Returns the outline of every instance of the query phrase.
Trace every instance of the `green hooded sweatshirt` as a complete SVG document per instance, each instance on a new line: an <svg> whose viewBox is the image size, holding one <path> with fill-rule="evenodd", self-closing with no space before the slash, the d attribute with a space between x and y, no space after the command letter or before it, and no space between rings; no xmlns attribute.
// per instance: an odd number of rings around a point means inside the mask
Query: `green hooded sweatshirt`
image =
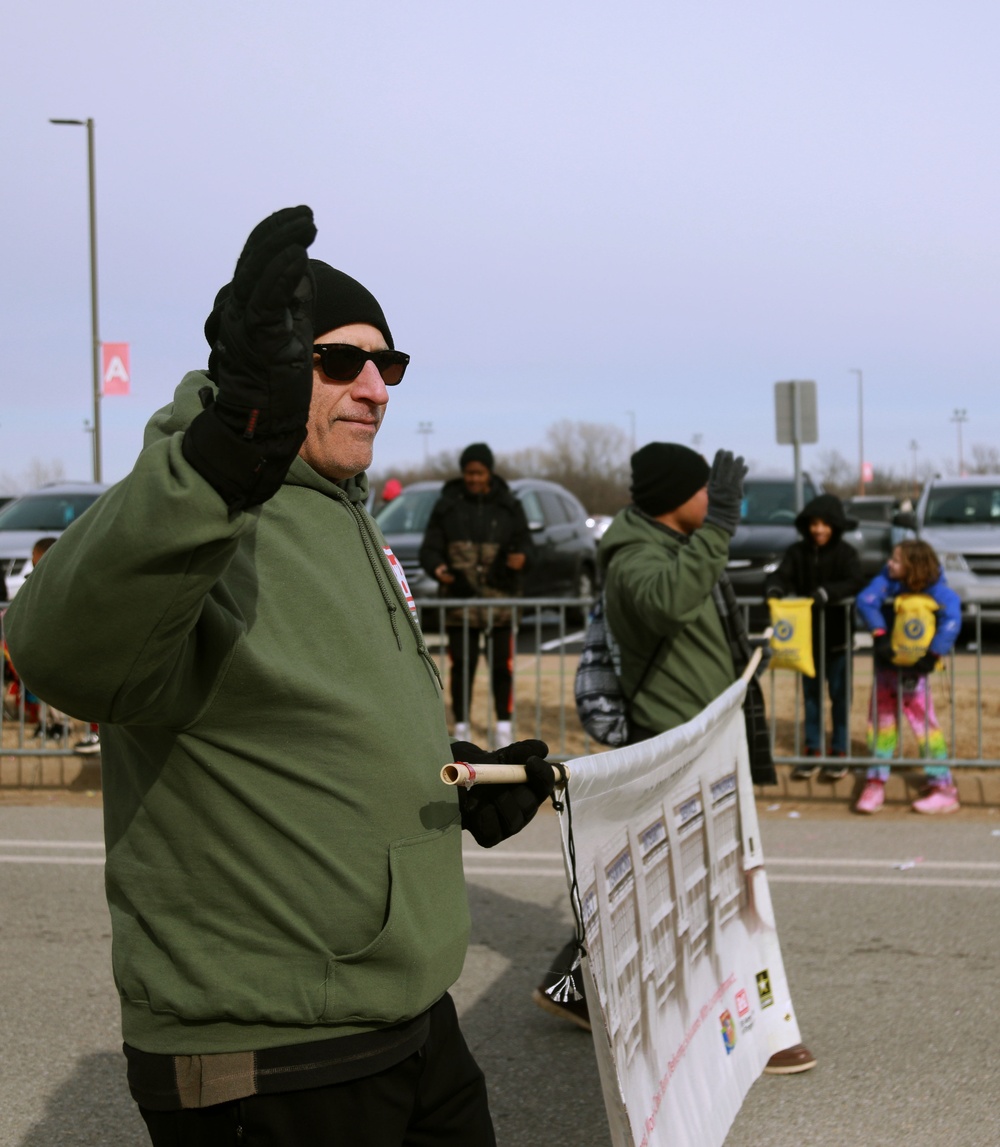
<svg viewBox="0 0 1000 1147"><path fill-rule="evenodd" d="M604 572L607 621L620 647L622 690L629 698L642 683L630 706L631 720L656 734L691 720L737 679L727 637L711 592L728 562L729 534L721 528L708 522L685 540L631 506L618 514L600 541L599 560Z"/></svg>
<svg viewBox="0 0 1000 1147"><path fill-rule="evenodd" d="M451 759L439 679L377 529L363 507L367 478L328 482L297 457L279 493L262 507L230 516L222 499L181 455L182 431L202 408L197 393L209 380L197 371L184 378L171 405L152 418L136 468L70 527L27 581L6 615L7 636L14 663L33 691L78 718L100 721L107 853L106 883L113 928L113 968L121 998L125 1041L143 1051L176 1054L252 1051L377 1029L419 1015L443 994L461 973L469 930L457 796L439 780L439 769Z"/></svg>

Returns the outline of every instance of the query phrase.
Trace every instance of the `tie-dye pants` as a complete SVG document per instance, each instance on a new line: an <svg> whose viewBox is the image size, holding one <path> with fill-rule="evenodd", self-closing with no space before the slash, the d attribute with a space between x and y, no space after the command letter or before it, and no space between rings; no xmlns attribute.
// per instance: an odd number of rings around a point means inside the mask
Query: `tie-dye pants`
<svg viewBox="0 0 1000 1147"><path fill-rule="evenodd" d="M877 665L868 728L868 744L875 758L890 759L896 755L899 743L898 712L901 708L917 740L919 755L924 758L937 759L948 758L948 748L935 713L928 676L903 673ZM948 766L928 765L925 770L929 781L940 784L951 784L951 772ZM868 779L888 780L890 767L875 765L867 770Z"/></svg>

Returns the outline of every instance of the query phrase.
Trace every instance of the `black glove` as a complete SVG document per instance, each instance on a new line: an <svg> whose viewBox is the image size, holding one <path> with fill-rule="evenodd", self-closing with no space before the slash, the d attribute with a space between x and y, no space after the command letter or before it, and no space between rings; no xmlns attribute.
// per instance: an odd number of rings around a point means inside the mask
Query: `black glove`
<svg viewBox="0 0 1000 1147"><path fill-rule="evenodd" d="M219 389L214 401L191 423L181 444L185 458L216 489L231 508L238 509L263 503L277 491L306 435L313 376L312 329L311 312L313 292L307 249L317 234L310 207L303 206L279 210L259 224L251 233L236 266L230 290L209 320L214 330L213 366Z"/></svg>
<svg viewBox="0 0 1000 1147"><path fill-rule="evenodd" d="M895 668L894 659L894 652L892 646L891 637L886 633L874 637L873 644L874 660L880 665L891 668Z"/></svg>
<svg viewBox="0 0 1000 1147"><path fill-rule="evenodd" d="M463 828L469 831L480 846L491 847L516 834L530 822L538 808L551 794L556 783L552 766L543 759L549 751L546 742L526 739L489 753L470 742L453 742L452 749L454 761L475 764L523 764L528 778L524 783L477 785L469 789L459 786L459 803Z"/></svg>
<svg viewBox="0 0 1000 1147"><path fill-rule="evenodd" d="M940 659L939 655L928 650L909 668L911 672L922 675L934 672Z"/></svg>
<svg viewBox="0 0 1000 1147"><path fill-rule="evenodd" d="M708 481L708 508L705 520L723 528L731 535L735 533L739 522L743 491L743 480L748 471L742 456L734 457L731 451L720 450L715 454Z"/></svg>

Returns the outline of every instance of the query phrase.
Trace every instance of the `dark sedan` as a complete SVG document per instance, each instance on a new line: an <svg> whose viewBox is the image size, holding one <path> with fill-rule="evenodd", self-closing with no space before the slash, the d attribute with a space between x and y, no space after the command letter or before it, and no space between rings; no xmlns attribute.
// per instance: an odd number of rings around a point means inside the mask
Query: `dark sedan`
<svg viewBox="0 0 1000 1147"><path fill-rule="evenodd" d="M535 478L510 480L510 488L523 505L535 548L535 557L525 576L524 597L589 597L594 593L596 574L596 538L585 509L575 496L558 484ZM412 483L376 514L376 520L391 549L402 565L412 593L416 599L437 597L437 583L423 571L417 558L431 512L444 484L439 480Z"/></svg>

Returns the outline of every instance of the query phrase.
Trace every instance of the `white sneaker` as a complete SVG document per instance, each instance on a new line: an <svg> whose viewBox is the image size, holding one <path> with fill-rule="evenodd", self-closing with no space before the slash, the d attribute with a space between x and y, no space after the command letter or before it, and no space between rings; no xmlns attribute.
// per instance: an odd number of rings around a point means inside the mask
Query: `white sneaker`
<svg viewBox="0 0 1000 1147"><path fill-rule="evenodd" d="M101 750L99 734L94 731L88 734L74 746L74 752L81 755L86 755L99 754Z"/></svg>
<svg viewBox="0 0 1000 1147"><path fill-rule="evenodd" d="M499 720L496 722L493 740L493 749L504 747L510 744L512 739L512 728L510 720Z"/></svg>
<svg viewBox="0 0 1000 1147"><path fill-rule="evenodd" d="M466 722L456 722L454 728L453 739L457 741L467 741L469 736L469 724Z"/></svg>

